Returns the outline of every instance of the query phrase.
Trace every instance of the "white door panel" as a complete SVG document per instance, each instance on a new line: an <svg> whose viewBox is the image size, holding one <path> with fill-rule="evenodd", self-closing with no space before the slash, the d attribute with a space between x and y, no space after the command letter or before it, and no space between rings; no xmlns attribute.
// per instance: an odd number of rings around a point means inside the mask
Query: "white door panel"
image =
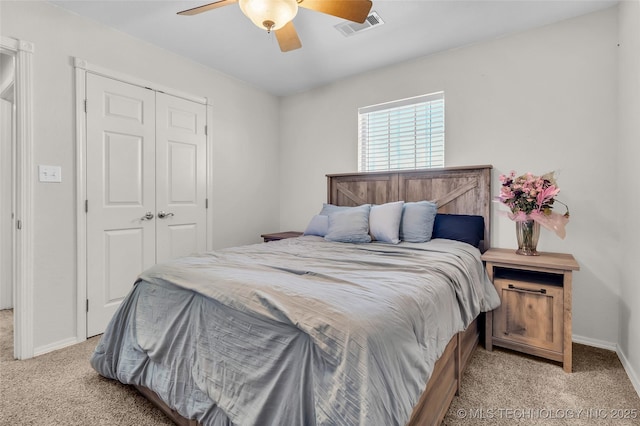
<svg viewBox="0 0 640 426"><path fill-rule="evenodd" d="M87 297L90 303L87 318L87 337L102 333L124 297L129 293L135 280L140 273L157 262L206 250L206 109L204 105L107 78L87 73L87 186L88 211L87 216Z"/></svg>
<svg viewBox="0 0 640 426"><path fill-rule="evenodd" d="M123 206L135 207L144 205L143 194L144 190L143 183L143 138L137 135L128 135L104 132L104 146L105 194L104 205L112 207Z"/></svg>
<svg viewBox="0 0 640 426"><path fill-rule="evenodd" d="M141 99L133 97L123 94L123 92L109 92L105 91L103 94L104 98L104 111L105 117L112 117L116 119L122 119L131 120L140 124L144 124L144 101Z"/></svg>
<svg viewBox="0 0 640 426"><path fill-rule="evenodd" d="M87 297L90 303L87 319L87 336L102 333L122 300L130 290L138 274L155 263L155 220L142 220L147 212L155 213L155 95L153 91L88 73L87 78L87 188L88 211L87 216Z"/></svg>
<svg viewBox="0 0 640 426"><path fill-rule="evenodd" d="M156 224L157 236L157 262L206 250L206 138L205 134L206 106L158 92L156 100L157 114L156 143L157 157L156 198L158 217ZM163 219L161 212L168 214Z"/></svg>
<svg viewBox="0 0 640 426"><path fill-rule="evenodd" d="M197 195L197 146L193 144L169 141L167 145L168 153L167 157L168 161L168 184L167 203L171 205L197 205L198 198Z"/></svg>
<svg viewBox="0 0 640 426"><path fill-rule="evenodd" d="M130 290L133 282L131 277L136 277L144 268L143 246L145 237L143 228L130 228L104 232L105 277L105 294L104 303L107 305L119 304ZM122 253L126 253L125 257Z"/></svg>
<svg viewBox="0 0 640 426"><path fill-rule="evenodd" d="M199 240L201 237L198 233L198 228L197 224L189 223L191 224L167 225L166 230L168 238L168 246L169 250L167 250L169 258L174 258L187 255L199 251L198 248L200 243Z"/></svg>

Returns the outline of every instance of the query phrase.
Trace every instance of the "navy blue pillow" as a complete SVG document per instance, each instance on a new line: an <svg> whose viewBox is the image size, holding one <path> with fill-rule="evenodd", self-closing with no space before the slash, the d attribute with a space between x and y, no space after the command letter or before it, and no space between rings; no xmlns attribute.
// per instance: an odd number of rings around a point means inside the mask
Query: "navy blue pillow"
<svg viewBox="0 0 640 426"><path fill-rule="evenodd" d="M441 238L455 240L465 242L479 248L480 241L484 239L484 220L483 216L469 215L443 214L437 214L435 219L432 238Z"/></svg>

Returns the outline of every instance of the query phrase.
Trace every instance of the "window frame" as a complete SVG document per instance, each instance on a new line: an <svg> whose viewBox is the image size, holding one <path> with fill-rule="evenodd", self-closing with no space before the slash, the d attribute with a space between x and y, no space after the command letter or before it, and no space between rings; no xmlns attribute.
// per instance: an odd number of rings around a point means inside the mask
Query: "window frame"
<svg viewBox="0 0 640 426"><path fill-rule="evenodd" d="M445 167L445 100L444 91L432 93L358 108L358 172L409 170ZM375 157L374 149L378 149L378 157L377 164L373 164L372 158ZM370 133L378 133L377 138L371 141ZM413 154L405 153L412 150ZM383 123L386 117L387 123Z"/></svg>

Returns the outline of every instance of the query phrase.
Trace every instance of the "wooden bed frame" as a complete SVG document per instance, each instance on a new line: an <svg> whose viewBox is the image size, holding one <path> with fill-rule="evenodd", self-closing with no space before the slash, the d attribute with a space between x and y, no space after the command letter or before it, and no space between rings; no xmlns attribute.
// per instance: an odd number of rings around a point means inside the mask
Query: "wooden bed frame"
<svg viewBox="0 0 640 426"><path fill-rule="evenodd" d="M398 172L386 172L328 175L328 203L345 206L355 206L367 203L378 204L402 200L406 202L429 200L438 204L438 213L479 215L485 218L485 229L484 240L481 247L490 248L490 238L491 166L459 167ZM465 331L453 336L439 360L435 364L433 372L419 401L415 406L409 422L411 426L440 424L445 416L454 397L460 389L460 381L466 365L479 341L478 317Z"/></svg>
<svg viewBox="0 0 640 426"><path fill-rule="evenodd" d="M377 204L402 200L406 202L428 200L436 202L439 213L479 215L485 218L485 235L481 247L490 248L490 201L491 165L483 166L457 167L411 171L338 174L327 175L328 193L327 199L329 203L344 206L355 206L368 203ZM414 409L408 425L437 425L442 422L454 397L460 389L460 381L467 364L479 341L479 333L483 328L478 324L483 318L478 316L466 330L453 336L436 364L424 391ZM151 390L140 386L135 386L143 395L156 405L178 425L191 426L200 425L197 421L184 418L178 413L170 408Z"/></svg>

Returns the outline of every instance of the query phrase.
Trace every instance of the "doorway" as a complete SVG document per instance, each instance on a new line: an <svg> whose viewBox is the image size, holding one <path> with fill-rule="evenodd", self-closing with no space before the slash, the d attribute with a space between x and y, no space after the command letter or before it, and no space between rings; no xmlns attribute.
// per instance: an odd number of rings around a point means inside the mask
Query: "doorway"
<svg viewBox="0 0 640 426"><path fill-rule="evenodd" d="M3 315L2 318L13 318L13 357L19 359L33 358L33 295L32 268L33 258L31 201L32 137L32 58L34 47L31 42L0 36L0 121L0 193L0 307L14 311L12 316Z"/></svg>
<svg viewBox="0 0 640 426"><path fill-rule="evenodd" d="M0 168L2 175L0 179L0 308L2 312L0 316L3 322L10 323L13 328L14 263L14 241L12 215L15 209L14 185L15 119L15 71L14 56L10 51L0 50ZM2 344L3 357L8 356L3 352L8 352L13 356L13 339ZM3 323L2 328L8 327L10 326Z"/></svg>

